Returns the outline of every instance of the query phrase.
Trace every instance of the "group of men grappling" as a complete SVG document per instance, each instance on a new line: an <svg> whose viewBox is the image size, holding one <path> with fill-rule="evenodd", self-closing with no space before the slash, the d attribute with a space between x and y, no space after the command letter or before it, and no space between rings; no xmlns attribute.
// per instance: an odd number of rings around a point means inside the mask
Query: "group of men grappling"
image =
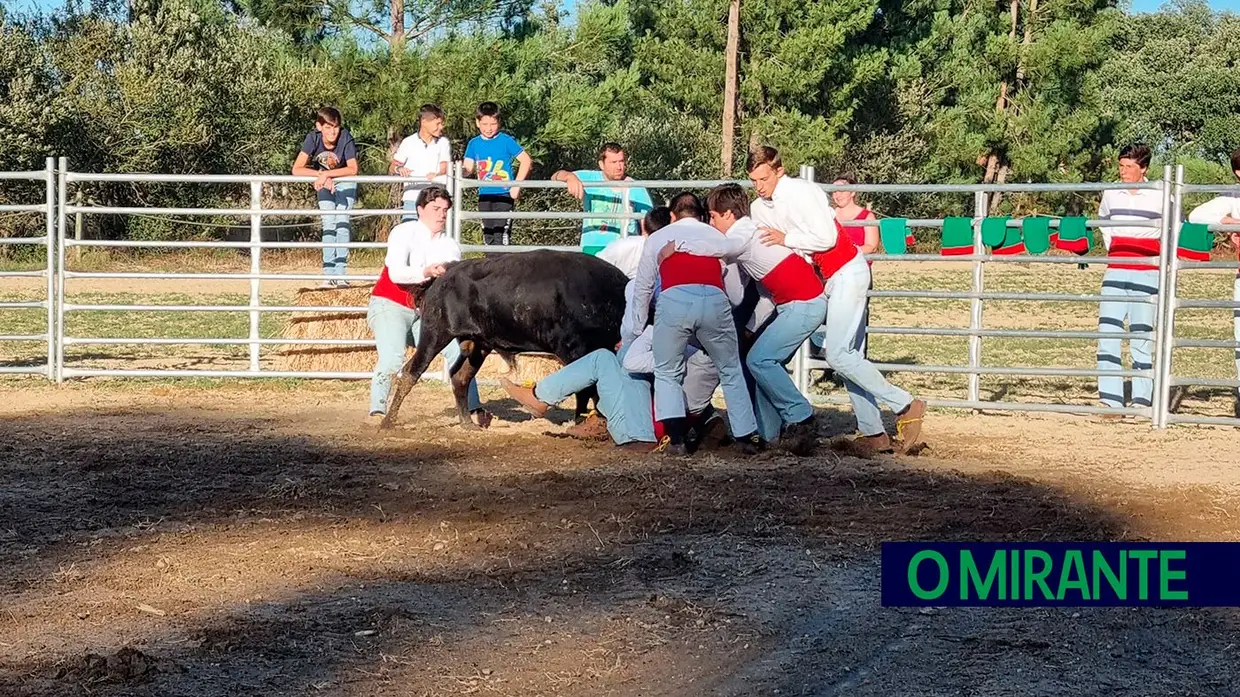
<svg viewBox="0 0 1240 697"><path fill-rule="evenodd" d="M506 392L537 417L577 392L596 386L600 414L576 429L578 434L608 436L620 447L683 456L705 442L721 442L729 436L745 454L752 454L775 442L793 453L807 454L816 442L813 408L784 368L800 345L825 322L825 359L845 384L858 424L859 444L875 453L895 450L882 420L880 406L896 413L896 446L906 450L918 442L926 404L888 381L863 355L857 338L866 308L871 271L862 254L837 222L826 193L812 182L787 176L775 148L762 147L750 152L746 167L758 197L752 203L742 188L731 183L711 190L704 205L689 191L676 196L669 207L652 210L641 222L641 235L618 239L598 254L630 276L618 350L597 350L528 388L502 379ZM710 405L715 387L721 385L731 434Z"/></svg>

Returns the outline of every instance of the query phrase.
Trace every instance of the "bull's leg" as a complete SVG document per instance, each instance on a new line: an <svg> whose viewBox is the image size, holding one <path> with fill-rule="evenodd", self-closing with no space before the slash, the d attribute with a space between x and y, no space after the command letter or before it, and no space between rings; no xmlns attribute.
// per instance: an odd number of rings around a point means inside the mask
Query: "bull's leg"
<svg viewBox="0 0 1240 697"><path fill-rule="evenodd" d="M592 386L587 389L576 393L575 421L581 424L589 410L589 405L592 400L596 411L598 407L599 395L596 386Z"/></svg>
<svg viewBox="0 0 1240 697"><path fill-rule="evenodd" d="M393 426L403 400L425 372L433 359L437 355L450 343L451 339L446 333L424 331L426 328L424 324L419 332L418 346L413 357L404 366L393 383L387 399L387 412L379 426L382 430Z"/></svg>
<svg viewBox="0 0 1240 697"><path fill-rule="evenodd" d="M467 428L486 428L489 424L489 415L480 415L480 423L475 423L471 417L471 408L479 405L470 404L471 385L491 349L486 346L470 340L460 341L460 356L452 367L451 378L460 424Z"/></svg>

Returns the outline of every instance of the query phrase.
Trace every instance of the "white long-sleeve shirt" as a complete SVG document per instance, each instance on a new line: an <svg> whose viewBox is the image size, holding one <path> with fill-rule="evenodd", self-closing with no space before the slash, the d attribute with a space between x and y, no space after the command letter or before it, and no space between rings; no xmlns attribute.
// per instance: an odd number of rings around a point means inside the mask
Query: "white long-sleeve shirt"
<svg viewBox="0 0 1240 697"><path fill-rule="evenodd" d="M617 267L631 279L635 277L645 243L646 237L639 235L622 237L610 243L602 250L598 252L597 257Z"/></svg>
<svg viewBox="0 0 1240 697"><path fill-rule="evenodd" d="M660 229L647 238L633 283L634 287L633 296L626 309L627 322L622 322L622 342L626 344L632 341L645 328L649 315L650 303L654 288L659 276L659 252L667 243L687 239L704 238L719 238L722 234L708 225L697 220L686 218L677 221ZM722 284L723 265L720 261L720 283ZM627 328L628 334L623 334Z"/></svg>
<svg viewBox="0 0 1240 697"><path fill-rule="evenodd" d="M426 226L419 221L407 221L396 226L390 231L385 259L385 265L389 278L396 284L419 284L426 281L425 269L429 266L462 260L462 253L458 243L445 233L432 234Z"/></svg>
<svg viewBox="0 0 1240 697"><path fill-rule="evenodd" d="M751 218L758 227L770 227L786 234L784 245L802 253L822 252L834 248L838 240L838 230L829 197L816 183L786 175L779 178L770 200L759 197L751 205Z"/></svg>
<svg viewBox="0 0 1240 697"><path fill-rule="evenodd" d="M715 240L690 240L677 242L676 250L706 256L719 256L730 262L734 262L749 276L757 279L777 304L793 301L812 300L823 294L823 285L816 275L811 265L785 245L767 245L758 240L758 229L754 222L747 216L736 221L722 238Z"/></svg>
<svg viewBox="0 0 1240 697"><path fill-rule="evenodd" d="M1216 197L1194 208L1188 215L1188 222L1193 223L1213 225L1221 223L1223 218L1228 217L1235 219L1240 219L1240 194L1230 194Z"/></svg>

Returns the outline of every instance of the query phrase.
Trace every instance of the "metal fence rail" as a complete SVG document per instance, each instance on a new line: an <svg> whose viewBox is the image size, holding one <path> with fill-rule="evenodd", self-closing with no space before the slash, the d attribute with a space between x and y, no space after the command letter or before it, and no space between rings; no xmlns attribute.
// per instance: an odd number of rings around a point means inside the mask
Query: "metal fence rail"
<svg viewBox="0 0 1240 697"><path fill-rule="evenodd" d="M1178 338L1174 334L1176 316L1179 310L1188 309L1227 310L1233 317L1233 326L1240 326L1240 279L1236 283L1236 293L1231 300L1202 300L1182 299L1178 297L1179 273L1221 269L1238 270L1240 266L1237 262L1192 262L1172 257L1169 267L1169 291L1164 301L1168 322L1165 334L1170 339L1164 343L1162 353L1157 356L1156 366L1163 374L1164 393L1156 396L1169 406L1172 388L1204 387L1229 388L1233 393L1240 389L1240 379L1224 379L1175 375L1174 351L1181 348L1226 349L1236 360L1237 370L1240 371L1240 340L1199 340ZM1194 185L1185 183L1183 166L1177 166L1175 174L1175 192L1173 198L1173 219L1180 222L1184 217L1184 195L1196 193L1221 193L1240 196L1240 185ZM1174 423L1187 424L1240 426L1240 418L1174 413L1168 408L1164 410L1158 428ZM1215 233L1240 232L1240 225L1210 225L1209 230ZM1182 225L1176 224L1173 231L1173 244L1178 245ZM1240 339L1240 331L1233 336Z"/></svg>
<svg viewBox="0 0 1240 697"><path fill-rule="evenodd" d="M842 190L884 194L965 194L973 196L973 253L947 257L935 254L869 255L875 263L936 261L968 264L972 275L968 290L873 289L871 299L956 300L970 303L968 327L868 327L869 335L949 338L967 342L967 360L958 365L878 364L882 371L966 376L968 384L960 399L930 399L929 404L962 408L1087 414L1122 413L1149 419L1154 428L1173 423L1240 423L1240 419L1170 414L1167 407L1172 388L1183 386L1240 387L1240 381L1174 375L1174 349L1240 349L1240 342L1175 336L1175 314L1181 309L1226 309L1240 313L1240 300L1177 298L1178 272L1237 267L1234 262L1180 262L1175 258L1179 229L1185 193L1240 192L1240 187L1185 185L1182 170L1165 169L1161 180L1135 184L1116 183L964 185L819 184L826 192ZM48 262L43 270L4 272L0 276L47 278L47 294L42 301L0 302L0 311L47 309L47 333L35 335L0 334L0 341L46 341L49 355L45 367L0 367L0 372L29 372L55 379L95 376L370 378L369 372L299 372L264 368L263 346L374 346L374 339L297 339L260 336L262 315L309 312L362 315L367 307L264 304L263 282L340 280L367 282L377 280L374 274L274 273L263 269L264 250L343 248L352 249L385 248L380 242L274 242L261 239L264 218L340 216L339 210L263 208L263 184L309 183L314 178L283 175L191 175L75 173L62 157L57 168L50 159L42 172L0 173L0 178L46 181L47 195L45 204L0 206L0 213L43 213L48 220L45 238L0 239L0 244L44 244ZM1135 188L1161 191L1163 205L1161 219L1149 222L1086 220L1088 230L1113 225L1156 227L1161 243L1160 256L1144 260L1158 266L1158 295L1146 301L1156 307L1153 331L1109 332L1039 328L999 329L985 327L985 305L994 302L1097 303L1114 298L1096 293L1012 292L987 289L985 269L993 264L1056 265L1121 261L1110 257L999 255L987 253L980 232L991 192L1090 192ZM1095 378L1102 375L1153 380L1154 406L1117 410L1086 404L995 401L981 398L981 379L987 376ZM1090 342L1104 338L1154 340L1154 369L1109 371L1056 365L1018 366L988 364L985 360L985 340L1014 339ZM248 316L247 336L165 338L72 336L65 331L65 317L81 312L235 313ZM67 216L150 215L249 219L250 238L242 241L202 241L87 240L68 234ZM66 262L66 249L87 247L123 249L246 249L251 263L247 272L114 272L73 270ZM103 182L249 185L249 206L205 208L71 205L68 190L76 184ZM234 305L82 302L74 299L71 287L77 279L160 279L188 283L213 280L245 281L249 291L246 302ZM65 360L65 347L119 345L248 347L246 368L198 370L119 367L103 369L75 366ZM464 209L462 192L483 186L531 189L567 189L566 183L547 181L481 181L465 178L458 163L447 184L454 197L447 230L460 243L464 221L509 220L637 220L642 214L626 212L536 211L482 212ZM844 395L819 395L810 390L810 371L829 368L827 362L811 358L806 343L788 366L800 388L816 403L846 402ZM725 181L654 180L584 183L584 188L627 189L705 189ZM494 246L461 244L464 252L516 253L539 249L579 250L577 246L531 245ZM425 180L395 176L361 176L337 179L362 185L399 183L430 184ZM408 214L406 209L348 209L349 217ZM906 220L909 228L942 228L942 217ZM813 168L803 167L800 175L813 180ZM850 226L875 225L869 220L844 223ZM1008 220L1007 226L1021 226L1021 220ZM1048 225L1058 228L1059 220L1053 216Z"/></svg>
<svg viewBox="0 0 1240 697"><path fill-rule="evenodd" d="M39 214L45 218L44 235L36 237L0 237L0 247L42 246L45 252L43 268L29 271L0 271L0 278L45 278L42 299L30 301L0 301L0 317L5 317L7 310L22 311L40 309L44 310L43 332L35 334L19 334L5 333L0 336L0 342L43 343L46 347L46 355L41 364L0 364L0 374L17 375L41 375L50 379L55 375L54 279L55 183L55 161L48 157L44 171L0 172L0 180L43 182L45 195L41 204L14 204L0 205L0 214ZM4 321L4 326L13 326Z"/></svg>

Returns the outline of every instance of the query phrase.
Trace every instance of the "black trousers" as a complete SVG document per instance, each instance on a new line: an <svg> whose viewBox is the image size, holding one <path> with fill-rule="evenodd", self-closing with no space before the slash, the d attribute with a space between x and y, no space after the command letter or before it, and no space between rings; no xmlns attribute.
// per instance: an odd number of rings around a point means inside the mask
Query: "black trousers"
<svg viewBox="0 0 1240 697"><path fill-rule="evenodd" d="M482 220L483 230L483 240L485 245L510 245L511 219ZM514 199L506 194L480 194L478 208L479 212L511 212L514 207Z"/></svg>

